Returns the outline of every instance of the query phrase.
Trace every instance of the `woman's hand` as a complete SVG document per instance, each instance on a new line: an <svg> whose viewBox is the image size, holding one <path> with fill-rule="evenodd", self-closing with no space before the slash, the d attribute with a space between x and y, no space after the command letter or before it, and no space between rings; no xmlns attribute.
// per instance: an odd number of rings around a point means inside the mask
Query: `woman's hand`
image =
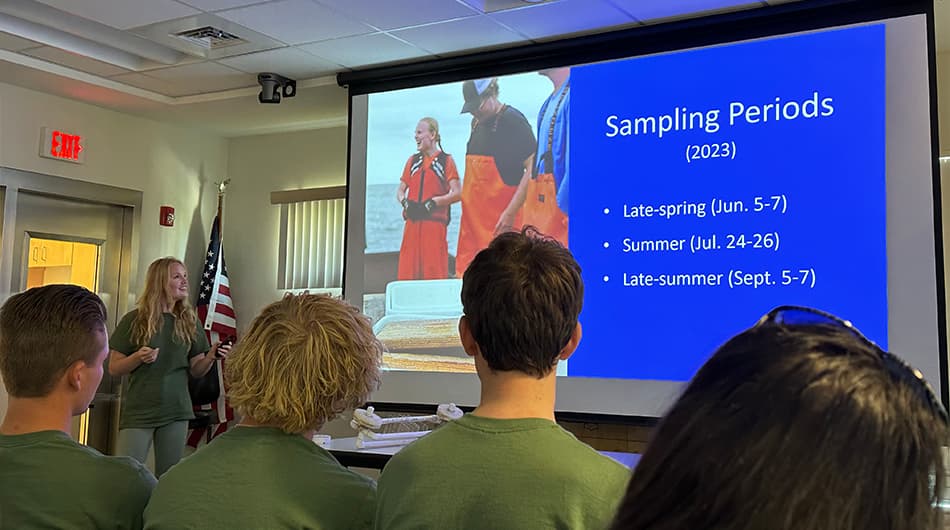
<svg viewBox="0 0 950 530"><path fill-rule="evenodd" d="M132 355L142 363L146 364L150 364L155 362L159 353L159 348L151 348L147 346L143 346Z"/></svg>
<svg viewBox="0 0 950 530"><path fill-rule="evenodd" d="M231 351L232 347L231 343L227 343L217 342L212 349L213 354L213 358L222 360L227 358Z"/></svg>

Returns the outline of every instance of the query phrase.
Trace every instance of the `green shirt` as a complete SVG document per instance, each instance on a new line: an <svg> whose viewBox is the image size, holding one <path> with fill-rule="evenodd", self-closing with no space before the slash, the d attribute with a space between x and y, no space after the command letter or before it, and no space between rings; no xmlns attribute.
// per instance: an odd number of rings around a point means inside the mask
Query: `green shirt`
<svg viewBox="0 0 950 530"><path fill-rule="evenodd" d="M174 336L174 316L164 312L162 327L146 344L134 343L131 337L131 326L138 310L133 310L122 318L110 338L110 348L128 356L143 346L160 349L157 359L151 364L143 363L130 373L123 393L119 428L151 428L160 427L176 421L194 419L192 404L188 391L190 359L211 349L206 336L196 319L195 333L191 346L179 343Z"/></svg>
<svg viewBox="0 0 950 530"><path fill-rule="evenodd" d="M405 447L388 462L379 480L376 529L573 529L603 529L608 526L625 491L631 473L625 466L600 454L551 421L543 419L492 419L468 414Z"/></svg>
<svg viewBox="0 0 950 530"><path fill-rule="evenodd" d="M125 529L142 528L142 513L156 482L152 473L132 458L104 456L96 450L79 444L61 431L43 431L19 435L0 435L0 529Z"/></svg>
<svg viewBox="0 0 950 530"><path fill-rule="evenodd" d="M372 528L376 493L374 481L342 467L331 454L300 435L287 434L275 428L238 426L215 439L209 444L183 460L164 474L145 512L145 527L151 529L267 529L284 528L329 529Z"/></svg>

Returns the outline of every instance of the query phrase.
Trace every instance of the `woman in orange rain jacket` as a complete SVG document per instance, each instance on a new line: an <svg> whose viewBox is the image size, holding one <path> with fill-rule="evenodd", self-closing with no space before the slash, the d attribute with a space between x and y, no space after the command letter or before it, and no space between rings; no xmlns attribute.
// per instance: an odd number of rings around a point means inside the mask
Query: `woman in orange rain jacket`
<svg viewBox="0 0 950 530"><path fill-rule="evenodd" d="M397 193L397 199L403 207L404 231L399 256L397 279L404 280L448 278L447 228L450 218L450 204L460 201L461 189L457 168L453 158L442 150L438 121L426 116L418 122L414 135L418 152L409 157L404 168Z"/></svg>

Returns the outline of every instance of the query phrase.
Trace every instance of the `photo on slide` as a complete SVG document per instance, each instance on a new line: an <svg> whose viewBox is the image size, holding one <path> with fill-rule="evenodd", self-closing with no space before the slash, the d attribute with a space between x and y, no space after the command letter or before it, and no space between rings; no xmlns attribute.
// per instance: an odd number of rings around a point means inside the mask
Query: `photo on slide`
<svg viewBox="0 0 950 530"><path fill-rule="evenodd" d="M376 275L366 283L380 284L380 292L368 292L364 297L364 309L374 319L376 330L388 349L385 359L386 368L457 372L474 372L474 364L462 349L457 327L462 311L459 299L461 279L468 262L500 231L521 229L520 205L514 205L515 193L524 178L530 177L538 145L536 134L538 120L554 87L547 71L481 79L370 95L367 133L366 266ZM505 220L506 210L514 213Z"/></svg>

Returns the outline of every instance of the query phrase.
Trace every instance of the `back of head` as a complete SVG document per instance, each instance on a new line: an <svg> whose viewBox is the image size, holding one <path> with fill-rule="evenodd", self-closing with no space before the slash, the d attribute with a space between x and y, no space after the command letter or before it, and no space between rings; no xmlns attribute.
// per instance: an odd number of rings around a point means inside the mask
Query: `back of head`
<svg viewBox="0 0 950 530"><path fill-rule="evenodd" d="M34 288L13 296L0 309L0 373L8 393L15 398L37 398L47 396L69 367L79 360L91 366L103 350L106 339L106 308L98 296L82 287L71 285L49 285Z"/></svg>
<svg viewBox="0 0 950 530"><path fill-rule="evenodd" d="M481 355L493 371L518 371L539 377L549 374L554 368L561 350L567 345L576 327L583 300L583 286L580 268L569 251L555 240L544 237L529 226L520 233L510 232L497 236L487 248L478 253L465 272L461 294L464 314L473 338L479 347Z"/></svg>
<svg viewBox="0 0 950 530"><path fill-rule="evenodd" d="M375 337L369 322L357 309L342 301L323 295L289 295L265 308L252 324L249 331L237 345L226 363L225 374L230 386L228 393L233 405L258 423L277 427L288 433L299 433L318 428L345 410L364 403L378 385L382 346Z"/></svg>
<svg viewBox="0 0 950 530"><path fill-rule="evenodd" d="M760 325L736 336L719 349L700 370L661 423L637 467L614 525L616 529L694 529L846 530L874 528L926 530L938 528L940 512L934 507L943 482L941 447L947 440L947 426L927 400L922 386L881 357L880 352L845 329L823 326Z"/></svg>

